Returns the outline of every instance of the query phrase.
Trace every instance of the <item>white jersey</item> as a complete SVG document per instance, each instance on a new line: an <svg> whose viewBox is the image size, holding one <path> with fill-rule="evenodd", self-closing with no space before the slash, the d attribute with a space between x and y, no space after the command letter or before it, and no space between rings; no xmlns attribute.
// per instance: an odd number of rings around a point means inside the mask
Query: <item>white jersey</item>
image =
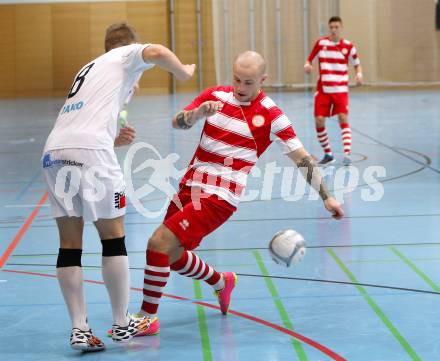
<svg viewBox="0 0 440 361"><path fill-rule="evenodd" d="M87 64L80 70L76 76L65 103L60 112L44 148L44 152L57 149L79 148L92 149L104 149L113 151L114 143L117 132L117 123L118 115L134 86L144 71L153 67L154 64L145 63L142 57L142 50L150 45L133 44L113 49Z"/></svg>

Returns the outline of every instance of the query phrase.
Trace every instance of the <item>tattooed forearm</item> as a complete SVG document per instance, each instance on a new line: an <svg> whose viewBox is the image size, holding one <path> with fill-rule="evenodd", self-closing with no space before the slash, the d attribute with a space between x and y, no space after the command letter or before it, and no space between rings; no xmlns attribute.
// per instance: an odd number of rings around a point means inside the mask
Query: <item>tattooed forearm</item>
<svg viewBox="0 0 440 361"><path fill-rule="evenodd" d="M176 122L177 126L181 129L190 129L192 126L193 125L189 120L192 114L191 113L193 112L188 112L182 111L176 115Z"/></svg>
<svg viewBox="0 0 440 361"><path fill-rule="evenodd" d="M306 156L299 162L297 164L298 167L303 174L306 180L319 194L323 201L327 200L331 196L322 178L319 170L316 164L311 156Z"/></svg>

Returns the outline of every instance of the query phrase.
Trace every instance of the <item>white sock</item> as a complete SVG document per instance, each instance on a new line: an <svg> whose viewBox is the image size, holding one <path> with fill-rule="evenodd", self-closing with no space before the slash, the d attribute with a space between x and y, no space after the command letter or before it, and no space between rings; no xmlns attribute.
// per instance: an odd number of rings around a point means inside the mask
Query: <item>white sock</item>
<svg viewBox="0 0 440 361"><path fill-rule="evenodd" d="M110 256L108 257L102 257L102 276L109 295L112 308L113 320L114 324L121 326L127 326L129 321L127 314L128 308L130 279L128 257L126 256Z"/></svg>
<svg viewBox="0 0 440 361"><path fill-rule="evenodd" d="M68 309L72 324L72 328L78 328L85 331L90 329L87 320L86 309L83 286L83 274L82 267L76 266L71 267L63 267L57 268L57 274L60 287L66 304Z"/></svg>

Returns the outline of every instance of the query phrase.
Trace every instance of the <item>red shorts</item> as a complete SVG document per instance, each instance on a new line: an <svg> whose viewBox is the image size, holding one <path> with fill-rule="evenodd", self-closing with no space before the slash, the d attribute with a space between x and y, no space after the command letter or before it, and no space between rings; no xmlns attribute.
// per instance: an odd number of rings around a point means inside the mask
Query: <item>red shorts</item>
<svg viewBox="0 0 440 361"><path fill-rule="evenodd" d="M328 117L339 114L348 114L349 110L349 106L348 93L324 93L319 91L315 93L315 108L314 113L315 117L320 116L324 117Z"/></svg>
<svg viewBox="0 0 440 361"><path fill-rule="evenodd" d="M191 187L185 186L173 197L178 197L181 203L182 208L179 208L175 201L171 201L169 206L163 223L179 240L184 248L188 250L194 249L199 245L203 238L215 230L229 219L237 208L231 205L231 204L215 195L211 195L203 192L199 202L191 200Z"/></svg>

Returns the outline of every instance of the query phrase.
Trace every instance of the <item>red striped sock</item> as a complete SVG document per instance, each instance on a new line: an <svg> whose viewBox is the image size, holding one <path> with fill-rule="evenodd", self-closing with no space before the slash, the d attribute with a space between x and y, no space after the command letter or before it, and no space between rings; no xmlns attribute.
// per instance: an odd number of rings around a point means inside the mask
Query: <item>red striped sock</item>
<svg viewBox="0 0 440 361"><path fill-rule="evenodd" d="M351 140L352 136L351 135L351 131L349 123L342 123L340 124L341 130L341 134L342 138L343 148L345 154L348 155L351 153Z"/></svg>
<svg viewBox="0 0 440 361"><path fill-rule="evenodd" d="M163 290L167 283L170 274L169 259L168 255L161 253L147 250L146 257L147 262L144 273L143 298L143 302L141 308L141 312L149 316L154 316L157 312L161 296L162 296Z"/></svg>
<svg viewBox="0 0 440 361"><path fill-rule="evenodd" d="M215 270L210 266L198 257L195 253L185 250L181 258L170 266L171 270L172 270L180 274L180 275L207 282L210 285L216 290L221 290L224 286L224 281L220 273Z"/></svg>
<svg viewBox="0 0 440 361"><path fill-rule="evenodd" d="M327 154L332 155L332 151L331 149L326 127L317 128L319 127L316 128L318 140L326 155Z"/></svg>

